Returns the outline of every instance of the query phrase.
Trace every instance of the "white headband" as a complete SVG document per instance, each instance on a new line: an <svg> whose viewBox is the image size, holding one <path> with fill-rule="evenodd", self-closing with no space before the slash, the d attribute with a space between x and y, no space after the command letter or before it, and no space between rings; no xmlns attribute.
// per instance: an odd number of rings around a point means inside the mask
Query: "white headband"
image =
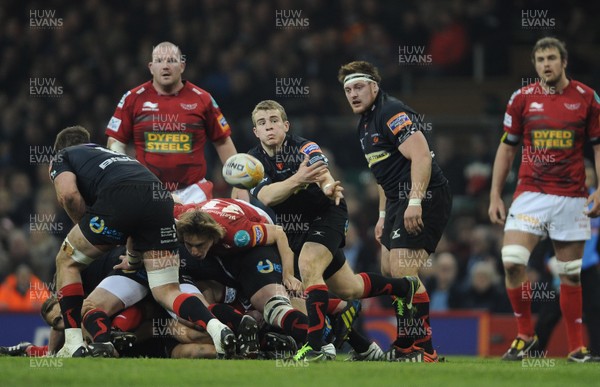
<svg viewBox="0 0 600 387"><path fill-rule="evenodd" d="M353 83L357 81L362 81L373 82L377 83L372 75L367 74L363 73L354 73L349 75L348 75L344 78L343 85L345 87L346 87L351 83Z"/></svg>

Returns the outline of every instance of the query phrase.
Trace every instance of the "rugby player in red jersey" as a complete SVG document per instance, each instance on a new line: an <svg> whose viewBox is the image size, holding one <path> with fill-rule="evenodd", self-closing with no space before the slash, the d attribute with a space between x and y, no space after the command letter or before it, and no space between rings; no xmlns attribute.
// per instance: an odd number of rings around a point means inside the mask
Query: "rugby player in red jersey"
<svg viewBox="0 0 600 387"><path fill-rule="evenodd" d="M567 78L565 72L567 65L567 51L563 42L551 37L539 39L532 50L531 59L540 80L516 91L509 100L504 120L504 133L495 158L490 196L489 216L493 223L504 225L505 232L502 251L502 258L506 275L506 288L517 321L518 333L510 348L503 356L503 360L519 360L528 355L535 355L537 340L531 320L531 299L534 291L527 279L526 268L530 254L542 236L548 235L554 245L560 278L560 307L565 320L569 347L568 361L586 362L592 359L582 341L582 301L580 274L584 244L591 234L589 217L600 216L600 190L588 195L585 183L583 146L587 137L593 146L596 163L596 173L600 172L600 126L599 122L600 100L595 91L580 82ZM507 215L501 195L508 174L521 141L522 145L522 160L512 204ZM586 210L589 203L593 203L591 210Z"/></svg>
<svg viewBox="0 0 600 387"><path fill-rule="evenodd" d="M166 189L177 195L183 203L200 202L212 198L212 183L204 178L208 169L204 153L204 147L208 139L213 143L220 159L224 163L231 156L237 152L232 140L230 127L216 102L208 92L182 78L186 63L179 47L169 42L162 42L153 49L152 60L148 66L153 79L130 90L124 94L107 126L105 133L108 137L107 148L124 153L126 144L133 142L137 159L158 177ZM248 192L237 189L235 195L242 199L249 200Z"/></svg>
<svg viewBox="0 0 600 387"><path fill-rule="evenodd" d="M265 321L271 325L280 328L300 344L306 340L307 318L303 313L293 307L287 295L286 287L292 291L297 292L302 290L302 283L291 275L282 277L284 273L293 273L294 256L289 246L286 234L280 226L276 226L263 210L241 200L231 199L214 199L201 203L175 206L175 215L179 240L183 243L192 256L201 259L203 264L206 271L222 268L225 274L238 284L238 289L244 297L248 299L254 308L264 315ZM217 241L208 237L216 228L221 234L221 238Z"/></svg>

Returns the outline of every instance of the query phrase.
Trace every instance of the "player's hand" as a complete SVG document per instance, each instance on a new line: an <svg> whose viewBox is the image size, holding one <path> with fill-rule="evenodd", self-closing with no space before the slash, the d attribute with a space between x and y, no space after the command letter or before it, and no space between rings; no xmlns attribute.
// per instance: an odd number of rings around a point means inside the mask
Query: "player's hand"
<svg viewBox="0 0 600 387"><path fill-rule="evenodd" d="M323 191L326 196L333 200L334 200L336 205L339 205L340 201L340 200L344 198L343 193L344 188L341 186L341 182L339 181L334 181L336 182L326 184L323 188Z"/></svg>
<svg viewBox="0 0 600 387"><path fill-rule="evenodd" d="M597 190L590 195L589 196L587 200L586 205L589 209L584 211L585 212L583 213L589 217L594 218L600 216L600 190ZM591 204L592 204L591 208L589 208L590 203Z"/></svg>
<svg viewBox="0 0 600 387"><path fill-rule="evenodd" d="M490 205L488 210L488 214L490 218L490 221L494 224L504 225L506 220L506 212L504 204L501 198L490 198Z"/></svg>
<svg viewBox="0 0 600 387"><path fill-rule="evenodd" d="M140 270L143 266L143 260L140 260L139 263L138 263L134 265L130 264L129 260L127 255L120 255L119 258L121 262L113 267L114 270L133 271Z"/></svg>
<svg viewBox="0 0 600 387"><path fill-rule="evenodd" d="M383 234L384 228L384 217L380 217L377 222L375 226L375 231L374 229L375 234L375 238L381 245L381 238Z"/></svg>
<svg viewBox="0 0 600 387"><path fill-rule="evenodd" d="M415 205L411 206L409 205L404 213L404 225L406 229L409 234L414 235L418 234L424 229L424 224L422 220L422 209L421 205Z"/></svg>
<svg viewBox="0 0 600 387"><path fill-rule="evenodd" d="M283 283L287 290L292 294L297 297L302 295L303 290L304 292L304 287L301 281L296 278L292 275L287 275L289 276L284 276Z"/></svg>
<svg viewBox="0 0 600 387"><path fill-rule="evenodd" d="M232 190L231 198L243 200L249 203L250 203L250 198L249 191L247 190L239 189L235 187Z"/></svg>
<svg viewBox="0 0 600 387"><path fill-rule="evenodd" d="M323 161L319 161L310 166L308 166L309 157L306 154L303 161L300 165L297 172L292 176L301 184L307 184L316 183L320 182L323 178L323 174L327 173L328 167Z"/></svg>

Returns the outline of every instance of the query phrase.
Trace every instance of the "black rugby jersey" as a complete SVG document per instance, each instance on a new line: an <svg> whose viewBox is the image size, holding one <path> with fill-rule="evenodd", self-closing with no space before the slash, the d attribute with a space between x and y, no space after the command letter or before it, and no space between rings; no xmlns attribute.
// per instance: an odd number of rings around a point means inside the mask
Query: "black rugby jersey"
<svg viewBox="0 0 600 387"><path fill-rule="evenodd" d="M372 107L362 114L358 126L358 136L369 167L376 178L378 184L382 186L388 199L408 198L411 186L411 161L405 158L400 152L398 148L408 137L417 131L422 130L422 121L414 110L399 100L385 93L380 89ZM445 184L447 180L434 158L432 159L431 175L428 188L434 188Z"/></svg>
<svg viewBox="0 0 600 387"><path fill-rule="evenodd" d="M130 182L143 182L160 186L160 180L145 167L136 160L123 154L105 148L96 144L84 144L65 148L57 153L50 166L50 177L52 181L61 173L67 171L74 173L77 178L77 187L87 205L93 205L97 198L98 193L104 189L115 185Z"/></svg>
<svg viewBox="0 0 600 387"><path fill-rule="evenodd" d="M263 187L272 183L284 181L293 175L298 171L300 164L304 161L305 155L309 156L308 166L320 161L329 162L316 143L298 136L287 134L280 150L272 157L259 145L251 149L248 153L261 161L265 170L264 180L249 192L258 199L258 194ZM285 223L294 218L287 214L302 214L303 221L312 221L330 206L335 206L334 202L323 193L321 189L315 182L300 188L283 202L271 207L276 214L275 224ZM345 201L341 199L339 207L345 210L346 206Z"/></svg>

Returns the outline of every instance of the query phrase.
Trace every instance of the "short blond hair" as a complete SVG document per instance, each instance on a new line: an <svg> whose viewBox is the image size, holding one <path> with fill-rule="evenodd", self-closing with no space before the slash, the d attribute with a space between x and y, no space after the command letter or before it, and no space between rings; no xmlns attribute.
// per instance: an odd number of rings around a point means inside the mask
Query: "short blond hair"
<svg viewBox="0 0 600 387"><path fill-rule="evenodd" d="M277 102L273 100L263 100L257 104L252 112L252 120L254 125L256 125L255 114L259 111L273 110L277 110L280 112L283 122L288 121L287 115L282 105Z"/></svg>

